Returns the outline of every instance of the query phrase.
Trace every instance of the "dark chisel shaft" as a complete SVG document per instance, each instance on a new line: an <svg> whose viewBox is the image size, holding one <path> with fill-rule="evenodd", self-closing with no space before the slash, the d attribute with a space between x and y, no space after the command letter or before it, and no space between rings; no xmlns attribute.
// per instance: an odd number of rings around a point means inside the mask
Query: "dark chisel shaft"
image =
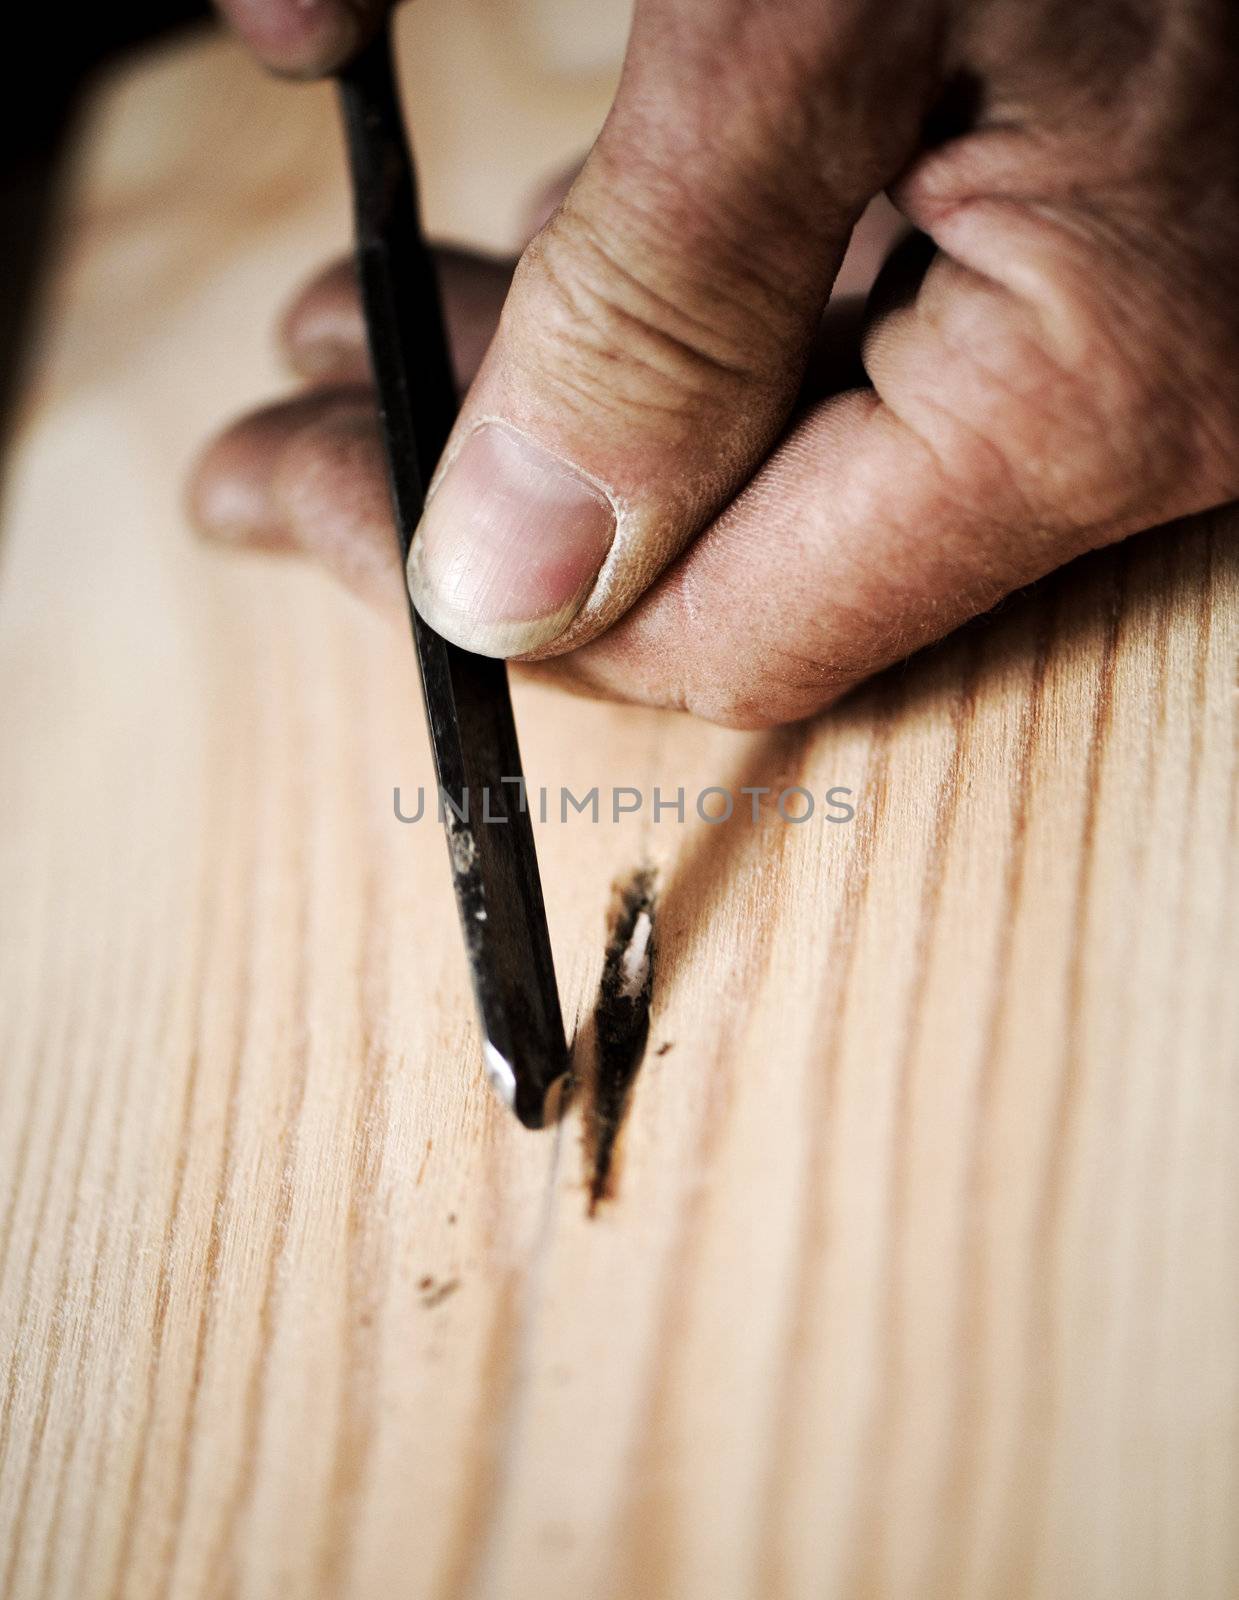
<svg viewBox="0 0 1239 1600"><path fill-rule="evenodd" d="M487 1070L502 1095L529 1127L543 1124L548 1089L567 1069L567 1051L521 765L505 663L463 651L436 634L409 606L439 787L447 797L448 842L456 894L482 1027ZM397 533L403 559L422 511L425 492L456 415L456 397L434 264L420 230L414 177L394 79L389 38L385 30L339 76L354 195L357 257L372 365L378 392Z"/></svg>

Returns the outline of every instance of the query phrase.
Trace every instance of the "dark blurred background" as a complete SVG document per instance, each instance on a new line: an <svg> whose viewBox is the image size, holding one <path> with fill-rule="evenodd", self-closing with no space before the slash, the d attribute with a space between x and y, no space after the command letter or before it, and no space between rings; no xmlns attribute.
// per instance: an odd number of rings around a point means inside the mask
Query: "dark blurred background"
<svg viewBox="0 0 1239 1600"><path fill-rule="evenodd" d="M39 263L53 215L60 154L79 97L94 72L125 51L210 18L207 0L131 0L124 6L60 7L46 3L25 11L21 33L28 41L14 80L0 102L0 255L4 265L0 288L0 427L6 418L20 364L24 334Z"/></svg>

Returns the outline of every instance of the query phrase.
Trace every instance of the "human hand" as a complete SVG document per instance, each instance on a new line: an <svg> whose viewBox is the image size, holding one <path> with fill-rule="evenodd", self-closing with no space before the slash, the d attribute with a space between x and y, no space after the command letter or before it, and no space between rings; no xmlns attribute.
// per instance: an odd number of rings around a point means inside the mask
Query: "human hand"
<svg viewBox="0 0 1239 1600"><path fill-rule="evenodd" d="M758 8L739 0L639 0L623 80L607 125L567 196L522 258L497 334L466 399L409 560L412 597L433 626L470 649L555 659L579 684L744 726L810 715L849 686L1086 549L1239 495L1239 115L1229 88L1239 64L1239 26L1228 0L887 0L785 0ZM367 393L332 385L235 429L203 466L195 493L202 521L219 524L244 475L266 521L265 541L325 550L336 566L391 535L380 449ZM862 349L871 387L803 383L840 257L867 200L884 189L938 253L904 249L876 284ZM349 375L365 377L355 309Z"/></svg>
<svg viewBox="0 0 1239 1600"><path fill-rule="evenodd" d="M224 18L266 66L278 73L293 77L316 78L337 70L368 40L391 8L391 0L215 0Z"/></svg>

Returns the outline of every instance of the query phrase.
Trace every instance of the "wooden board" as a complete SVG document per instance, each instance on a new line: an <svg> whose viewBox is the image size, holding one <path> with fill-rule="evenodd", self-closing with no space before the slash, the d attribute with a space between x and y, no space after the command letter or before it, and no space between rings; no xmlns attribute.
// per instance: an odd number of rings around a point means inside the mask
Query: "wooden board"
<svg viewBox="0 0 1239 1600"><path fill-rule="evenodd" d="M9 455L0 595L0 893L3 1107L0 1123L0 1574L20 1600L193 1600L227 1596L645 1600L835 1597L1223 1600L1239 1588L1239 926L1236 867L1238 564L1234 515L1218 515L1085 562L803 728L748 736L518 687L527 769L550 788L631 785L648 796L641 816L538 828L566 1014L588 1031L615 882L648 862L660 875L653 1027L618 1153L613 1196L591 1216L581 1103L554 1133L527 1135L487 1098L438 829L395 822L391 790L430 782L408 641L313 571L197 547L179 509L184 468L203 435L277 382L267 333L275 307L348 227L330 92L265 83L230 45L203 37L104 84L87 117L37 361ZM414 7L403 35L433 223L458 237L508 242L530 180L583 147L605 106L610 72L586 52L546 65L537 28L487 33L480 0L444 20ZM853 823L652 821L654 788L755 785L854 789ZM485 116L457 82L494 88Z"/></svg>

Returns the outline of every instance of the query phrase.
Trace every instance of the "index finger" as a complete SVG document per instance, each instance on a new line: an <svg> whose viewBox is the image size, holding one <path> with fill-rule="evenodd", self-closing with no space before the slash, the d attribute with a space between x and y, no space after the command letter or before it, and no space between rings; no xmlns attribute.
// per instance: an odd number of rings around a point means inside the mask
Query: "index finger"
<svg viewBox="0 0 1239 1600"><path fill-rule="evenodd" d="M265 65L281 74L306 78L321 76L339 69L368 39L390 7L391 0L215 0L224 18Z"/></svg>

